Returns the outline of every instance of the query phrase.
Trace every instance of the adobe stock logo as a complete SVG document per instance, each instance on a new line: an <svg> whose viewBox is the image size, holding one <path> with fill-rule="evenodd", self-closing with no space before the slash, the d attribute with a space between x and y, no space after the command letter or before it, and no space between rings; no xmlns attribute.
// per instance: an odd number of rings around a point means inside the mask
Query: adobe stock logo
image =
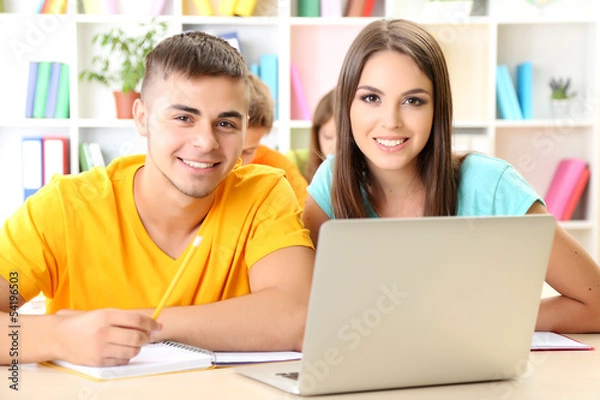
<svg viewBox="0 0 600 400"><path fill-rule="evenodd" d="M360 313L358 317L351 318L348 322L343 324L337 331L339 341L350 350L355 350L360 346L363 339L369 336L380 327L381 323L385 320L386 316L394 312L404 299L408 297L408 292L399 290L396 282L390 285L381 284L378 292L372 307L367 308ZM299 378L299 382L302 387L309 390L315 387L316 383L325 379L329 374L332 367L341 365L344 359L339 347L329 347L324 352L323 356L318 360L311 362L307 361L303 364L305 368Z"/></svg>

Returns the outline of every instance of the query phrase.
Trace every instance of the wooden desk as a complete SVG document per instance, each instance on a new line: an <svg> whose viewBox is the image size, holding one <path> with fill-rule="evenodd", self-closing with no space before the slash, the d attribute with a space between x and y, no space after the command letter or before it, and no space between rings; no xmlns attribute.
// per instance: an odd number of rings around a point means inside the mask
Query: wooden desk
<svg viewBox="0 0 600 400"><path fill-rule="evenodd" d="M244 399L281 400L300 398L236 374L231 368L180 373L116 381L95 382L43 366L30 364L24 365L20 371L18 392L9 389L8 371L6 367L1 367L0 380L0 399L55 400L180 399ZM470 399L485 400L559 399L596 400L600 399L600 335L569 335L595 347L596 351L576 351L532 352L529 358L530 368L521 379L498 382L490 382L368 392L340 395L311 397L315 399L345 398L352 399L425 399L466 400Z"/></svg>

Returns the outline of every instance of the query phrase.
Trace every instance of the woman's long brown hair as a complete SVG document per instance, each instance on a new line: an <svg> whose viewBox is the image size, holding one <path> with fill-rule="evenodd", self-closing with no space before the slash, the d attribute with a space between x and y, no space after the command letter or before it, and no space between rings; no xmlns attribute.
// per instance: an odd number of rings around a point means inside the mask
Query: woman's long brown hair
<svg viewBox="0 0 600 400"><path fill-rule="evenodd" d="M434 112L431 134L428 141L418 157L417 172L426 189L424 216L442 216L455 215L457 208L457 191L460 169L464 156L458 157L452 155L452 100L447 66L441 48L432 35L415 23L405 20L377 20L366 26L353 41L343 62L337 86L335 109L336 126L338 134L332 186L332 202L335 218L368 218L366 207L363 200L363 191L369 195L373 192L364 156L354 141L350 118L350 110L364 66L369 58L374 54L381 51L392 51L408 55L431 81L434 88ZM373 198L367 199L373 204Z"/></svg>

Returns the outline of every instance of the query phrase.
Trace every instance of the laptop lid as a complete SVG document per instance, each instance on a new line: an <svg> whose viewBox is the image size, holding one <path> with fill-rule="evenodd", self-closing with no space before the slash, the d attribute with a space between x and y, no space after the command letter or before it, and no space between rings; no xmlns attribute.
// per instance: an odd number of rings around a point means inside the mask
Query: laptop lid
<svg viewBox="0 0 600 400"><path fill-rule="evenodd" d="M309 395L515 378L522 373L528 357L556 223L551 215L536 215L519 217L434 217L410 219L374 219L332 220L325 223L320 232L301 362L297 382L283 370L245 374L292 392Z"/></svg>

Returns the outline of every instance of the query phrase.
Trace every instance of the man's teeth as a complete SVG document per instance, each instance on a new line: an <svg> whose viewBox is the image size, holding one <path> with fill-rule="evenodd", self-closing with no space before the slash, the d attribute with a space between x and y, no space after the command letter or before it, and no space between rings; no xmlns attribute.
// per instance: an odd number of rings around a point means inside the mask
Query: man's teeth
<svg viewBox="0 0 600 400"><path fill-rule="evenodd" d="M397 146L403 143L407 140L407 138L403 138L401 139L390 140L382 139L376 139L377 143L387 147L392 147Z"/></svg>
<svg viewBox="0 0 600 400"><path fill-rule="evenodd" d="M191 167L201 169L210 168L214 166L216 164L212 163L204 163L186 160L183 160L182 158L183 163Z"/></svg>

